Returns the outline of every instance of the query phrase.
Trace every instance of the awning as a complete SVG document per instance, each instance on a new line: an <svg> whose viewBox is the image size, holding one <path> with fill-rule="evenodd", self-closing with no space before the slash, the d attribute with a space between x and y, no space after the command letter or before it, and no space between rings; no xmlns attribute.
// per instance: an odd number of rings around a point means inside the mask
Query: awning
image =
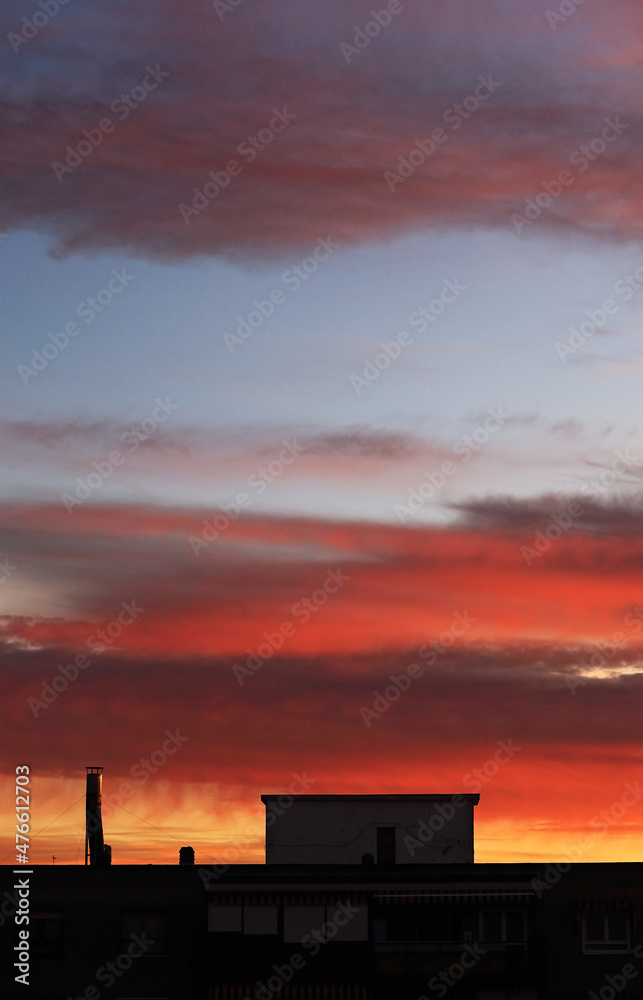
<svg viewBox="0 0 643 1000"><path fill-rule="evenodd" d="M581 909L586 910L595 910L627 909L632 910L638 907L637 901L617 898L602 899L598 898L596 899L586 900L581 903Z"/></svg>
<svg viewBox="0 0 643 1000"><path fill-rule="evenodd" d="M526 890L479 889L475 890L444 890L413 891L390 891L375 893L374 900L381 903L423 903L508 903L513 904L530 902L536 894L532 891Z"/></svg>
<svg viewBox="0 0 643 1000"><path fill-rule="evenodd" d="M370 1000L370 987L364 984L347 984L291 983L282 985L278 992L279 1000ZM242 1000L255 997L255 992L258 988L257 982L251 984L219 983L211 987L211 1000ZM260 995L265 997L265 992Z"/></svg>
<svg viewBox="0 0 643 1000"><path fill-rule="evenodd" d="M332 905L344 902L359 905L368 902L368 895L364 893L348 892L344 893L332 892L298 892L294 891L276 892L226 892L214 890L210 892L208 896L209 901L216 905L276 905L280 904L293 905Z"/></svg>
<svg viewBox="0 0 643 1000"><path fill-rule="evenodd" d="M629 990L619 991L617 995L619 1000L640 1000L641 992L633 992ZM593 1000L598 995L594 992L589 992L584 995L589 1000Z"/></svg>
<svg viewBox="0 0 643 1000"><path fill-rule="evenodd" d="M316 892L297 891L269 892L234 892L210 889L207 896L212 904L225 906L254 905L332 905L344 902L356 905L362 905L371 901L390 904L401 903L492 903L528 903L535 897L534 891L526 889L517 889L481 888L479 889L415 889L403 890L397 889L378 891L372 893L348 891L344 893L336 891Z"/></svg>

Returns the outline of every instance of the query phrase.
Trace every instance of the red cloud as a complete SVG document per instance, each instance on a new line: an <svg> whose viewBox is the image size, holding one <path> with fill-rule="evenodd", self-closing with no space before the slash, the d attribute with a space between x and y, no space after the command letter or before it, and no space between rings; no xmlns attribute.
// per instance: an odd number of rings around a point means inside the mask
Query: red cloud
<svg viewBox="0 0 643 1000"><path fill-rule="evenodd" d="M134 600L146 610L113 642L116 647L147 654L239 655L287 627L286 655L408 648L446 629L454 613L468 611L477 620L471 634L477 640L509 642L546 638L566 642L599 639L623 628L624 615L638 599L636 581L643 539L633 532L630 508L613 508L604 537L586 534L596 517L574 530L556 531L552 542L543 534L549 523L547 501L536 510L526 501L522 530L513 527L520 519L512 507L502 528L502 503L494 530L405 528L374 524L337 523L304 519L253 517L230 520L218 511L194 512L84 506L74 512L73 522L62 508L4 507L0 512L0 539L5 532L14 564L27 567L27 577L42 591L54 571L71 596L64 619L39 618L8 621L7 633L30 643L87 647L91 636L119 615L122 603ZM620 521L628 526L627 535L608 530Z"/></svg>
<svg viewBox="0 0 643 1000"><path fill-rule="evenodd" d="M170 730L188 737L178 752L125 803L131 817L112 807L109 836L119 860L174 859L178 842L192 842L210 858L259 817L258 793L286 789L295 771L313 775L316 791L458 791L480 781L479 858L514 857L516 828L522 831L522 856L550 856L588 830L598 810L608 808L639 767L641 614L636 603L641 544L624 512L627 534L618 534L619 508L614 507L601 535L567 532L529 568L520 553L549 504L527 505L522 517L498 503L493 527L438 530L280 518L239 519L196 557L187 540L213 512L82 507L72 522L61 508L0 507L0 535L27 587L46 588L49 580L72 596L67 618L4 619L0 668L12 750L2 769L26 759L35 772L41 802L55 781L75 777L52 796L42 826L82 795L82 765L97 761L106 767L106 793L114 796ZM630 857L637 816L634 808L606 840L596 836L592 857ZM145 610L98 653L88 647L87 638L113 621L132 598ZM303 620L291 609L303 597L313 597L330 571L340 568L349 578ZM512 740L521 750L488 782L476 775L493 756L498 740ZM77 844L61 819L53 851L73 862ZM294 632L255 657L286 620L295 624ZM170 833L150 842L147 823ZM260 860L257 837L242 856ZM50 844L45 837L38 847L45 861Z"/></svg>
<svg viewBox="0 0 643 1000"><path fill-rule="evenodd" d="M104 51L120 54L99 73L93 71L84 39L97 35L82 13L69 11L49 31L16 54L16 68L48 54L47 70L8 92L0 113L9 134L0 170L11 199L2 221L4 228L35 227L55 236L58 253L118 247L137 255L169 259L200 254L242 255L305 252L323 235L345 245L428 226L487 225L513 230L512 213L524 214L526 204L567 169L574 175L562 194L524 223L618 238L641 237L641 201L636 182L640 152L633 45L640 47L641 23L624 10L614 16L602 59L620 70L603 102L604 72L587 58L604 26L600 12L578 11L572 23L553 33L538 3L517 18L509 3L471 5L455 0L447 9L411 7L356 56L347 61L340 46L351 41L365 16L362 4L321 5L314 18L286 0L268 13L256 5L244 5L222 21L202 4L158 5L152 20L108 4L99 16ZM569 165L575 150L601 136L609 117L624 122L604 151ZM151 68L169 74L122 118L123 102ZM77 64L89 60L83 92L69 78L65 60L70 44L78 50ZM469 111L482 78L497 81L475 112ZM422 158L418 150L438 127L447 137ZM267 138L277 112L293 119ZM97 126L108 117L113 128L103 134ZM385 174L399 176L392 187Z"/></svg>

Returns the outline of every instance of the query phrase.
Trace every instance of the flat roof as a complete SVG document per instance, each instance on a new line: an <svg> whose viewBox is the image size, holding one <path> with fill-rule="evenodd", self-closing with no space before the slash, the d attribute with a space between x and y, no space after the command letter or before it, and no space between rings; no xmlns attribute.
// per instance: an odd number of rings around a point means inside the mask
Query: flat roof
<svg viewBox="0 0 643 1000"><path fill-rule="evenodd" d="M461 889L482 886L487 888L491 885L509 888L523 887L530 879L539 875L544 865L538 862L513 864L509 863L478 864L472 863L380 866L321 864L251 864L231 865L217 876L216 884L219 889L230 891L230 886L243 886L245 891L258 891L273 888L278 885L290 885L302 891L330 885L358 888L367 891L396 887L425 889L431 886L441 886Z"/></svg>
<svg viewBox="0 0 643 1000"><path fill-rule="evenodd" d="M293 795L284 792L280 793L267 793L261 795L261 800L264 801L286 797L296 800L333 802L370 800L377 801L448 801L458 798L477 804L480 798L479 794L465 793L405 794L297 794Z"/></svg>

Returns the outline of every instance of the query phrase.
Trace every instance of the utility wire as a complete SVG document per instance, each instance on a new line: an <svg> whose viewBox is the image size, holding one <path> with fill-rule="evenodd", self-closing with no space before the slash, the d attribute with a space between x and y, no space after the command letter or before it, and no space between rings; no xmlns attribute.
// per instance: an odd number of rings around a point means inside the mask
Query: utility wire
<svg viewBox="0 0 643 1000"><path fill-rule="evenodd" d="M86 797L82 794L79 798L54 818L36 834L30 835L30 842L35 839L58 819L79 802ZM0 860L0 864L10 857L12 853L15 853L15 849Z"/></svg>
<svg viewBox="0 0 643 1000"><path fill-rule="evenodd" d="M182 844L183 840L177 838L173 835L149 822L141 817L139 817L124 807L119 805L117 807L128 813L130 815L156 830ZM216 859L202 851L195 848L195 853L200 854L214 862L217 863Z"/></svg>

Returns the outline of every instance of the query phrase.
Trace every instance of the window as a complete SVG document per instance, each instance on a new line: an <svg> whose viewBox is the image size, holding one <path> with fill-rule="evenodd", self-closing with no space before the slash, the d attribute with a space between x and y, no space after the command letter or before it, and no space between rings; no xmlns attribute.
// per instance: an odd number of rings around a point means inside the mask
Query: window
<svg viewBox="0 0 643 1000"><path fill-rule="evenodd" d="M396 861L396 831L395 827L377 827L377 865L395 865Z"/></svg>
<svg viewBox="0 0 643 1000"><path fill-rule="evenodd" d="M146 945L145 956L166 955L165 928L165 919L163 914L157 913L139 913L127 913L122 916L121 927L122 948L125 952L133 943L133 935L144 939Z"/></svg>
<svg viewBox="0 0 643 1000"><path fill-rule="evenodd" d="M313 929L321 930L326 920L326 911L324 905L284 905L284 942L291 943L300 943L303 937L311 933Z"/></svg>
<svg viewBox="0 0 643 1000"><path fill-rule="evenodd" d="M326 905L309 905L285 904L283 910L284 943L300 943L309 935L319 935L328 942L368 941L368 905L355 906L349 899L344 902L330 903Z"/></svg>
<svg viewBox="0 0 643 1000"><path fill-rule="evenodd" d="M387 940L393 942L408 942L417 940L417 934L416 917L411 907L400 906L392 910L387 917Z"/></svg>
<svg viewBox="0 0 643 1000"><path fill-rule="evenodd" d="M480 915L480 940L485 943L493 945L501 945L505 947L524 947L526 940L526 915L524 910L497 910L483 910Z"/></svg>
<svg viewBox="0 0 643 1000"><path fill-rule="evenodd" d="M406 906L401 905L388 908L384 925L378 923L378 934L386 934L379 939L391 942L460 942L464 940L462 920L459 914L453 909L447 906L426 906L417 904Z"/></svg>
<svg viewBox="0 0 643 1000"><path fill-rule="evenodd" d="M238 933L242 931L242 909L241 905L222 905L215 901L210 901L208 911L208 931L214 932Z"/></svg>
<svg viewBox="0 0 643 1000"><path fill-rule="evenodd" d="M34 912L31 917L30 942L34 954L40 956L63 956L63 917L61 912Z"/></svg>
<svg viewBox="0 0 643 1000"><path fill-rule="evenodd" d="M244 934L249 935L275 935L278 931L278 909L276 905L244 905Z"/></svg>
<svg viewBox="0 0 643 1000"><path fill-rule="evenodd" d="M629 916L625 911L607 913L595 912L583 914L583 949L585 953L604 953L609 952L628 953L630 949L629 936Z"/></svg>

